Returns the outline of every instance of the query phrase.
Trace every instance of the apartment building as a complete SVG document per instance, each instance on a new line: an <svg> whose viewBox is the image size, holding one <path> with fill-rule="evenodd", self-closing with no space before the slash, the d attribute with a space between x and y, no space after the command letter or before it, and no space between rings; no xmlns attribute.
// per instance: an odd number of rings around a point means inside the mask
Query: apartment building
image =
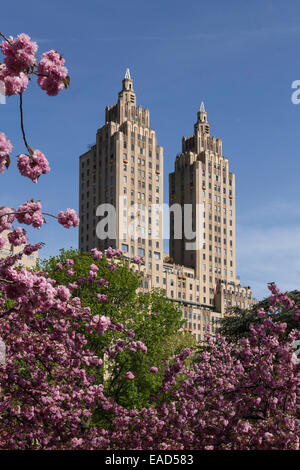
<svg viewBox="0 0 300 470"><path fill-rule="evenodd" d="M130 73L127 68L116 105L105 107L105 124L97 130L95 143L80 157L79 168L79 247L81 251L88 251L95 247L104 250L110 246L121 249L124 256L130 261L136 256L142 257L142 263L138 268L133 264L133 268L139 270L141 277L140 289L147 292L153 288L163 288L166 296L181 306L186 328L194 334L199 341L203 339L208 327L214 333L218 321L225 314L228 307L238 305L245 308L255 302L250 287L242 287L236 273L235 175L229 171L229 160L223 156L221 139L210 136L210 127L203 102L198 113L193 135L182 139L182 151L176 156L174 172L169 175L170 235L170 254L163 255L163 147L158 144L156 133L151 127L149 110L136 105L136 95ZM194 239L186 235L185 221L190 221Z"/></svg>

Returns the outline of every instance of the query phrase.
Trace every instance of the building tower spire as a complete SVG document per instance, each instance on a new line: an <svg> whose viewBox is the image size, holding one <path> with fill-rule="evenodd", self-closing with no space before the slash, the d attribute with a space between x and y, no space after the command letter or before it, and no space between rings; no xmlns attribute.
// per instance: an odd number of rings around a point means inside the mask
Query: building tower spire
<svg viewBox="0 0 300 470"><path fill-rule="evenodd" d="M198 112L197 113L197 121L194 127L195 132L196 134L199 130L202 134L206 134L209 135L210 127L207 120L207 114L204 103L205 102L201 101L200 108Z"/></svg>
<svg viewBox="0 0 300 470"><path fill-rule="evenodd" d="M131 77L129 68L127 68L125 73L124 78L122 82L122 90L125 91L133 91L133 82Z"/></svg>
<svg viewBox="0 0 300 470"><path fill-rule="evenodd" d="M130 72L129 68L127 68L125 74L124 78L127 79L131 80Z"/></svg>

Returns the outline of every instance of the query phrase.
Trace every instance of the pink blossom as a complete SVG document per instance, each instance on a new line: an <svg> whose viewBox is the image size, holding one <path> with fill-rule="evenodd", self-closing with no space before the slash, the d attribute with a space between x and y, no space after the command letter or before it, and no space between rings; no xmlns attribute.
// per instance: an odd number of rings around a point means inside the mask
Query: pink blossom
<svg viewBox="0 0 300 470"><path fill-rule="evenodd" d="M88 330L91 331L95 330L99 335L103 335L104 333L109 327L111 323L111 322L110 318L103 316L95 315L92 319L92 320L89 326L88 325Z"/></svg>
<svg viewBox="0 0 300 470"><path fill-rule="evenodd" d="M264 318L266 315L265 311L262 309L261 309L257 311L257 316L258 314L259 318Z"/></svg>
<svg viewBox="0 0 300 470"><path fill-rule="evenodd" d="M118 341L118 343L117 343L115 348L117 352L122 352L124 349L126 343L124 342L126 341Z"/></svg>
<svg viewBox="0 0 300 470"><path fill-rule="evenodd" d="M100 269L99 268L96 264L91 264L90 266L90 270L94 272L96 272Z"/></svg>
<svg viewBox="0 0 300 470"><path fill-rule="evenodd" d="M18 227L8 234L8 239L11 244L16 247L27 243L28 242L28 238L27 237L26 232L23 228L19 227Z"/></svg>
<svg viewBox="0 0 300 470"><path fill-rule="evenodd" d="M139 348L142 352L146 353L147 351L147 346L141 341L137 341L136 344L137 348Z"/></svg>
<svg viewBox="0 0 300 470"><path fill-rule="evenodd" d="M43 245L44 244L38 243L34 244L30 244L25 246L23 250L23 253L28 256L29 256L33 253L41 249Z"/></svg>
<svg viewBox="0 0 300 470"><path fill-rule="evenodd" d="M107 302L108 298L108 296L104 294L97 294L97 299L101 302L105 302L103 303Z"/></svg>
<svg viewBox="0 0 300 470"><path fill-rule="evenodd" d="M56 264L57 270L58 268L61 272L63 270L63 266L61 262L57 263Z"/></svg>
<svg viewBox="0 0 300 470"><path fill-rule="evenodd" d="M11 142L7 139L4 133L0 132L0 173L4 172L6 162L9 155L12 151L12 146Z"/></svg>
<svg viewBox="0 0 300 470"><path fill-rule="evenodd" d="M68 276L72 276L76 273L75 272L72 268L68 268L70 269L67 269L66 273Z"/></svg>
<svg viewBox="0 0 300 470"><path fill-rule="evenodd" d="M98 250L95 248L91 250L92 253L94 257L94 259L102 259L103 255L103 253L99 250Z"/></svg>
<svg viewBox="0 0 300 470"><path fill-rule="evenodd" d="M114 252L114 256L118 258L122 257L121 256L121 250L120 249L116 249Z"/></svg>
<svg viewBox="0 0 300 470"><path fill-rule="evenodd" d="M36 54L38 47L36 42L31 41L31 38L27 34L23 33L14 38L12 37L9 38L9 42L5 41L2 42L1 47L2 51L5 56L4 62L9 72L17 74L34 65L36 60L35 54Z"/></svg>
<svg viewBox="0 0 300 470"><path fill-rule="evenodd" d="M114 249L111 247L109 247L106 251L106 257L107 259L111 259L114 255Z"/></svg>
<svg viewBox="0 0 300 470"><path fill-rule="evenodd" d="M109 281L108 281L105 279L102 278L97 280L97 284L100 286L107 286L109 285Z"/></svg>
<svg viewBox="0 0 300 470"><path fill-rule="evenodd" d="M76 214L76 212L72 209L69 208L65 210L67 211L60 211L58 215L58 222L66 228L75 227L79 226L79 219Z"/></svg>
<svg viewBox="0 0 300 470"><path fill-rule="evenodd" d="M56 288L57 294L60 300L65 301L69 300L71 296L71 294L70 290L66 287L62 285Z"/></svg>
<svg viewBox="0 0 300 470"><path fill-rule="evenodd" d="M49 96L55 96L61 90L66 86L66 82L68 74L68 70L64 65L65 59L58 54L55 50L51 50L43 54L37 68L39 76L38 83L41 88L46 91Z"/></svg>
<svg viewBox="0 0 300 470"><path fill-rule="evenodd" d="M115 265L111 264L110 265L109 263L108 268L110 271L114 271L117 267Z"/></svg>
<svg viewBox="0 0 300 470"><path fill-rule="evenodd" d="M135 376L134 375L131 371L128 371L126 374L127 381L128 380L133 380Z"/></svg>
<svg viewBox="0 0 300 470"><path fill-rule="evenodd" d="M65 263L66 263L67 266L71 266L74 265L74 260L72 259L66 259Z"/></svg>
<svg viewBox="0 0 300 470"><path fill-rule="evenodd" d="M69 283L68 288L72 290L78 289L81 287L75 282L71 283Z"/></svg>
<svg viewBox="0 0 300 470"><path fill-rule="evenodd" d="M12 209L8 208L3 208L1 209L0 210L0 233L5 230L8 230L12 228L12 224L14 220L15 216L13 213L14 212Z"/></svg>
<svg viewBox="0 0 300 470"><path fill-rule="evenodd" d="M138 256L134 256L133 261L133 262L137 264L141 264L142 262L142 258Z"/></svg>
<svg viewBox="0 0 300 470"><path fill-rule="evenodd" d="M35 228L40 228L44 222L44 219L41 212L42 205L39 201L33 202L35 201L27 201L18 208L16 212L16 218L19 222L27 225L31 225Z"/></svg>
<svg viewBox="0 0 300 470"><path fill-rule="evenodd" d="M4 92L6 96L11 96L17 94L23 93L26 89L28 85L29 79L27 74L21 72L17 75L9 72L4 64L0 64L0 82L4 83L4 88L5 86Z"/></svg>
<svg viewBox="0 0 300 470"><path fill-rule="evenodd" d="M96 277L97 277L97 272L95 271L90 270L88 274L88 282L92 283L94 282Z"/></svg>
<svg viewBox="0 0 300 470"><path fill-rule="evenodd" d="M71 442L73 447L75 448L81 446L83 442L83 439L81 438L73 438Z"/></svg>
<svg viewBox="0 0 300 470"><path fill-rule="evenodd" d="M154 366L152 366L149 371L151 372L149 373L154 373L154 374L158 372L158 368Z"/></svg>
<svg viewBox="0 0 300 470"><path fill-rule="evenodd" d="M31 157L22 153L18 158L18 167L21 174L31 179L35 183L37 183L39 177L43 174L49 173L50 169L48 161L43 153L38 150L35 150Z"/></svg>

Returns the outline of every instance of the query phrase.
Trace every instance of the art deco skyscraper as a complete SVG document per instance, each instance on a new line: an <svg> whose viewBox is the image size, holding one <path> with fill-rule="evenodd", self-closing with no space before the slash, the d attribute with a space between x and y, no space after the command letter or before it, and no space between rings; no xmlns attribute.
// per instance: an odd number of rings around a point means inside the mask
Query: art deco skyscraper
<svg viewBox="0 0 300 470"><path fill-rule="evenodd" d="M95 247L104 249L110 246L120 248L126 257L137 256L143 257L144 265L149 272L149 278L154 278L149 284L154 285L161 281L163 256L162 237L162 212L152 206L163 202L163 148L158 145L155 132L150 126L150 119L149 110L136 105L136 95L128 68L122 83L122 89L119 93L118 101L115 105L107 107L105 113L105 124L97 131L96 144L87 152L80 157L80 198L79 205L80 222L79 245L80 250L87 251ZM116 218L115 235L110 234L111 227L105 226L104 208L97 211L98 206L109 203L116 208ZM99 234L107 228L109 237L104 240L98 238ZM103 221L101 226L101 216Z"/></svg>
<svg viewBox="0 0 300 470"><path fill-rule="evenodd" d="M174 217L171 211L170 224L170 255L176 263L194 268L196 275L201 281L202 288L212 297L215 293L217 284L223 281L236 283L236 244L235 221L235 175L229 171L229 161L222 154L222 140L210 136L210 128L203 101L197 116L197 121L194 126L194 134L188 138L182 137L182 153L176 156L175 171L169 175L169 185L170 205L175 203L181 205L183 213L187 204L193 204L193 229L202 234L202 243L199 250L185 250L187 239L183 235L182 239L174 239ZM197 222L196 211L197 204L203 212Z"/></svg>

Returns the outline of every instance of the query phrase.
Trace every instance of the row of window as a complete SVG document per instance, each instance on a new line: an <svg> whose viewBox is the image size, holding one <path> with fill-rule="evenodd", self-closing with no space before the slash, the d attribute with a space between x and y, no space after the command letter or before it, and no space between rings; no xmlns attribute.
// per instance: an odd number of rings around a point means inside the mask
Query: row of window
<svg viewBox="0 0 300 470"><path fill-rule="evenodd" d="M214 272L217 274L221 274L221 268L219 267L214 267ZM202 270L205 271L206 271L207 264L203 264L202 266ZM227 269L224 268L223 271L224 276L227 276ZM213 272L213 267L211 266L209 266L209 272ZM233 271L230 271L230 276L232 279L233 275Z"/></svg>

